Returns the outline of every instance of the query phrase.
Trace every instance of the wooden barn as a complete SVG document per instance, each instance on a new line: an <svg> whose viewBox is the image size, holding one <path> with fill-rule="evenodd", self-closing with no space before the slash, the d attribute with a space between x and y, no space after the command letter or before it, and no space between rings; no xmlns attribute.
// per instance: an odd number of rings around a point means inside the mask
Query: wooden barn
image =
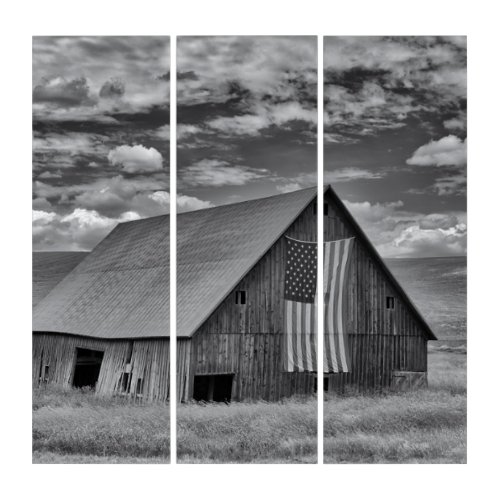
<svg viewBox="0 0 500 500"><path fill-rule="evenodd" d="M285 261L287 237L306 242L315 242L317 227L316 188L311 188L277 196L183 214L178 217L177 355L178 377L178 394L180 399L231 400L259 399L274 400L296 394L314 393L316 386L316 375L312 372L285 371L283 358L285 338ZM429 327L332 188L325 189L325 204L321 211L324 216L325 242L354 237L349 272L346 277L345 297L346 325L352 366L348 373L332 373L325 378L325 387L330 391L344 391L347 387L362 391L426 383L427 359L427 341L435 338Z"/></svg>
<svg viewBox="0 0 500 500"><path fill-rule="evenodd" d="M253 399L275 400L296 394L310 394L316 391L316 374L312 371L285 371L283 356L286 333L284 305L285 257L287 237L306 242L315 242L317 225L316 189L312 188L271 197L180 214L177 223L177 396L180 401L196 400L235 401ZM35 383L52 382L78 386L95 385L96 392L165 401L169 393L169 298L168 275L169 253L169 219L167 215L120 224L86 257L43 297L33 310L33 379ZM328 391L342 391L349 387L361 391L426 383L427 342L435 336L331 187L325 190L324 220L326 241L354 237L349 271L346 276L345 297L346 325L352 366L348 373L332 373L324 379Z"/></svg>
<svg viewBox="0 0 500 500"><path fill-rule="evenodd" d="M168 400L169 389L169 217L161 216L142 220L120 224L37 303L33 312L33 380L35 384L50 382L66 385L95 387L97 394L114 394L151 400Z"/></svg>

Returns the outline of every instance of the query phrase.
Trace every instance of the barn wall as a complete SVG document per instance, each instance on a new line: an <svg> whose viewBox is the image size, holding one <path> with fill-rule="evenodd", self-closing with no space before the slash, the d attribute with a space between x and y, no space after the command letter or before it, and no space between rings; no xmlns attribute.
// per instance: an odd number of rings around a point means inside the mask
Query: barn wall
<svg viewBox="0 0 500 500"><path fill-rule="evenodd" d="M177 341L176 351L177 359L176 361L177 365L177 401L187 401L192 395L193 374L192 365L192 343L191 339L183 338L179 338ZM191 395L190 392L190 387L191 389Z"/></svg>
<svg viewBox="0 0 500 500"><path fill-rule="evenodd" d="M295 394L312 393L314 389L314 374L287 373L282 370L283 331L284 313L284 266L286 251L285 238L280 238L258 263L241 281L234 289L247 290L247 304L242 306L234 303L234 293L230 294L195 334L191 342L191 371L185 399L192 398L194 375L234 373L233 390L233 400L252 399L275 400ZM314 208L312 202L285 233L290 237L307 241L316 241L316 217L313 212Z"/></svg>
<svg viewBox="0 0 500 500"><path fill-rule="evenodd" d="M349 345L352 358L352 372L331 374L327 376L329 380L328 387L329 392L342 392L349 388L360 392L392 387L395 388L395 372L400 374L408 372L418 372L424 375L427 370L427 360L426 339L420 336L381 334L349 334Z"/></svg>
<svg viewBox="0 0 500 500"><path fill-rule="evenodd" d="M234 374L232 392L232 399L238 401L252 399L263 399L271 401L297 394L310 394L314 392L314 374L284 372L282 366L283 333L216 333L203 329L192 341L192 359L193 375ZM192 383L188 397L192 397Z"/></svg>
<svg viewBox="0 0 500 500"><path fill-rule="evenodd" d="M166 401L169 395L169 339L121 340L104 340L60 334L52 334L34 333L32 353L33 359L32 375L34 384L40 383L40 377L45 365L49 365L48 383L55 383L68 386L72 384L77 348L83 348L104 351L103 359L96 387L96 393L104 395L123 393L131 397L139 396L137 392L137 380L142 379L142 399ZM126 371L130 372L129 381L129 387L124 392L121 379L122 375Z"/></svg>

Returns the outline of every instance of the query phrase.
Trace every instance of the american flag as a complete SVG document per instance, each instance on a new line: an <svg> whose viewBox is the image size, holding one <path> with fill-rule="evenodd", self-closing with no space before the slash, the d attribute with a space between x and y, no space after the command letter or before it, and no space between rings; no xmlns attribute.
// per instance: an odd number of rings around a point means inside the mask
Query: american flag
<svg viewBox="0 0 500 500"><path fill-rule="evenodd" d="M316 344L317 321L316 306L317 266L317 244L295 240L287 237L286 242L285 306L286 342L285 371L317 371Z"/></svg>
<svg viewBox="0 0 500 500"><path fill-rule="evenodd" d="M299 241L286 237L285 309L286 342L285 349L285 370L291 372L317 371L316 343L317 325L317 243ZM324 290L324 333L325 337L324 348L324 372L345 372L350 370L349 352L345 324L345 301L343 295L353 238L325 243Z"/></svg>
<svg viewBox="0 0 500 500"><path fill-rule="evenodd" d="M323 354L324 372L349 372L351 368L351 360L345 321L347 314L345 292L353 239L354 238L325 242L324 257L324 346Z"/></svg>

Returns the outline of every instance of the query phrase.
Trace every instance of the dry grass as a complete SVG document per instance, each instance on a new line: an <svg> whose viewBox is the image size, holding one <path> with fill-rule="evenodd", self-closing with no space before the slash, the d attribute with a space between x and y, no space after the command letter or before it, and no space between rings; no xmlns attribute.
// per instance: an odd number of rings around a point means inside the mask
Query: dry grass
<svg viewBox="0 0 500 500"><path fill-rule="evenodd" d="M34 463L120 463L169 462L169 442L170 438L169 407L161 404L138 405L123 399L97 397L92 393L74 389L63 389L54 385L33 390L33 437L32 442Z"/></svg>
<svg viewBox="0 0 500 500"><path fill-rule="evenodd" d="M465 349L453 350L431 350L429 356L429 388L410 392L357 396L327 397L324 406L324 463L461 463L466 461L466 362ZM204 406L193 404L178 406L178 461L186 463L316 463L316 400L312 398L303 400L294 399L277 403L241 403L228 406L215 404Z"/></svg>
<svg viewBox="0 0 500 500"><path fill-rule="evenodd" d="M325 418L324 463L466 463L466 357L463 352L452 352L444 350L431 350L429 354L429 388L416 391L378 396L329 397L324 406Z"/></svg>
<svg viewBox="0 0 500 500"><path fill-rule="evenodd" d="M191 404L183 404L178 407L177 419L178 461L184 463L307 463L316 462L317 439L317 409L316 400L311 398L303 399L296 398L276 403L256 402L252 403L214 404L205 405Z"/></svg>
<svg viewBox="0 0 500 500"><path fill-rule="evenodd" d="M462 463L466 461L466 349L439 349L429 350L429 389L370 396L329 397L325 402L324 463ZM118 398L100 398L91 393L51 386L33 391L33 463L167 463L169 459L169 406L155 404L137 405ZM315 398L303 399L296 398L276 403L264 402L202 405L184 404L178 406L178 461L184 463L316 463L317 404Z"/></svg>

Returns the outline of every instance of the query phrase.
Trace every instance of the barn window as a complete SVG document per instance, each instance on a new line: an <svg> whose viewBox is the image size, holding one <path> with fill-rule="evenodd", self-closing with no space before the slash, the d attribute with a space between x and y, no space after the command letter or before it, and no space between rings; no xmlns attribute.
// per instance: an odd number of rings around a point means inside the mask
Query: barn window
<svg viewBox="0 0 500 500"><path fill-rule="evenodd" d="M328 392L329 383L329 379L328 377L324 377L323 384L323 388L324 392ZM314 382L314 393L317 393L317 377L315 377Z"/></svg>
<svg viewBox="0 0 500 500"><path fill-rule="evenodd" d="M95 388L98 380L104 353L103 351L89 350L91 349L76 348L76 357L74 374L73 379L73 386L78 388L85 387Z"/></svg>
<svg viewBox="0 0 500 500"><path fill-rule="evenodd" d="M194 377L193 399L197 401L229 402L231 401L233 374L226 374L222 375L202 375Z"/></svg>
<svg viewBox="0 0 500 500"><path fill-rule="evenodd" d="M49 365L44 365L43 372L41 377L41 381L46 384L49 380Z"/></svg>
<svg viewBox="0 0 500 500"><path fill-rule="evenodd" d="M137 380L136 387L136 394L138 397L142 397L143 393L143 380L142 378L138 378Z"/></svg>
<svg viewBox="0 0 500 500"><path fill-rule="evenodd" d="M130 390L130 373L125 372L124 374L123 372L121 377L120 384L120 393L123 394L128 394Z"/></svg>
<svg viewBox="0 0 500 500"><path fill-rule="evenodd" d="M238 305L245 305L246 303L246 291L244 290L239 290L235 292L235 303Z"/></svg>
<svg viewBox="0 0 500 500"><path fill-rule="evenodd" d="M395 305L395 301L394 297L391 296L387 296L386 299L386 308L389 309L394 309Z"/></svg>

